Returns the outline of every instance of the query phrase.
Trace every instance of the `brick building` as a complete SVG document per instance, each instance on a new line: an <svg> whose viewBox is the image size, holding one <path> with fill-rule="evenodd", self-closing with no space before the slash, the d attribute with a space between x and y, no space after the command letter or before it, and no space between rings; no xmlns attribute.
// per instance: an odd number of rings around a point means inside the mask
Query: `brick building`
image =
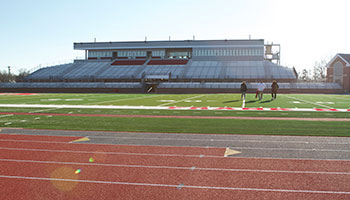
<svg viewBox="0 0 350 200"><path fill-rule="evenodd" d="M350 54L336 54L327 65L327 82L333 82L340 83L344 89L345 91L349 92L350 90Z"/></svg>

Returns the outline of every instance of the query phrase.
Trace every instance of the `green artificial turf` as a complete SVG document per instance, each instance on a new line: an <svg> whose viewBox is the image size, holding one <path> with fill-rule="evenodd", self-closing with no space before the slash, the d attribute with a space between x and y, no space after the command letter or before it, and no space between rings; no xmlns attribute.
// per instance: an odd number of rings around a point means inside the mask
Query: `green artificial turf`
<svg viewBox="0 0 350 200"><path fill-rule="evenodd" d="M204 119L134 118L88 117L66 116L34 116L16 115L0 117L0 127L12 127L46 129L98 130L121 131L156 132L199 133L242 134L300 135L346 136L350 135L350 122L314 121L293 121L271 120L249 120L227 119ZM166 106L225 107L242 107L243 102L240 98L240 94L115 94L39 94L30 96L0 95L0 104L39 104L46 105L50 104L59 105L101 105L146 106ZM219 111L197 110L159 110L105 109L78 109L44 108L9 108L0 106L0 112L68 113L95 114L149 115L220 116L264 117L281 117L286 118L290 117L307 118L350 118L350 112L311 112L277 111L231 111L223 110ZM350 109L350 95L293 94L279 94L277 99L272 101L269 94L265 94L263 101L256 101L254 94L248 94L245 103L245 107L284 108L329 108Z"/></svg>

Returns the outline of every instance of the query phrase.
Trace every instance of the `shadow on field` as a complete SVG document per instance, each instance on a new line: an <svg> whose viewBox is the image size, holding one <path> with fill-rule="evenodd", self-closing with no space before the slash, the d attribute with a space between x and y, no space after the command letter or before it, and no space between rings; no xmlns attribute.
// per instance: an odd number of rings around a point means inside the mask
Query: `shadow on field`
<svg viewBox="0 0 350 200"><path fill-rule="evenodd" d="M250 103L254 103L258 101L259 100L252 100L244 102L247 104Z"/></svg>
<svg viewBox="0 0 350 200"><path fill-rule="evenodd" d="M273 99L269 99L271 100L266 100L259 103L268 103L273 101Z"/></svg>
<svg viewBox="0 0 350 200"><path fill-rule="evenodd" d="M233 100L231 101L226 101L222 103L228 103L239 102L241 100Z"/></svg>

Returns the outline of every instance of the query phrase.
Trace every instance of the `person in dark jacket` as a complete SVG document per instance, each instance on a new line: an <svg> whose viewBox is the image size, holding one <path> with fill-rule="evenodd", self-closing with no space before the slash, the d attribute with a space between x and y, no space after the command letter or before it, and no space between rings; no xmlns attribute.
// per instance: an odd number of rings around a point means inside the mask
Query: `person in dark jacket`
<svg viewBox="0 0 350 200"><path fill-rule="evenodd" d="M272 83L271 88L273 89L271 91L272 99L276 99L277 97L277 91L279 87L279 85L278 85L276 80L275 79Z"/></svg>
<svg viewBox="0 0 350 200"><path fill-rule="evenodd" d="M244 100L246 96L247 86L245 81L243 81L240 88L241 96L241 101L243 98Z"/></svg>

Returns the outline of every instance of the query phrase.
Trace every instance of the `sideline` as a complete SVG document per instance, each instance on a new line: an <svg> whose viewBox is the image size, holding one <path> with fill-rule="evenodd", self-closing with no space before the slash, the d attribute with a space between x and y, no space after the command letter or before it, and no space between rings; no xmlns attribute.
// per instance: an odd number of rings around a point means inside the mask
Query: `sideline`
<svg viewBox="0 0 350 200"><path fill-rule="evenodd" d="M165 106L122 106L100 105L59 105L51 104L47 105L41 104L0 104L0 107L13 108L63 108L94 109L122 109L129 110L127 109L136 110L192 110L212 110L219 111L217 110L224 111L296 111L309 112L313 111L332 112L350 112L350 109L335 109L331 108L327 109L313 108L260 108L252 108L244 107L246 108L232 107L185 107L169 106L171 107ZM175 102L170 102L173 103Z"/></svg>

